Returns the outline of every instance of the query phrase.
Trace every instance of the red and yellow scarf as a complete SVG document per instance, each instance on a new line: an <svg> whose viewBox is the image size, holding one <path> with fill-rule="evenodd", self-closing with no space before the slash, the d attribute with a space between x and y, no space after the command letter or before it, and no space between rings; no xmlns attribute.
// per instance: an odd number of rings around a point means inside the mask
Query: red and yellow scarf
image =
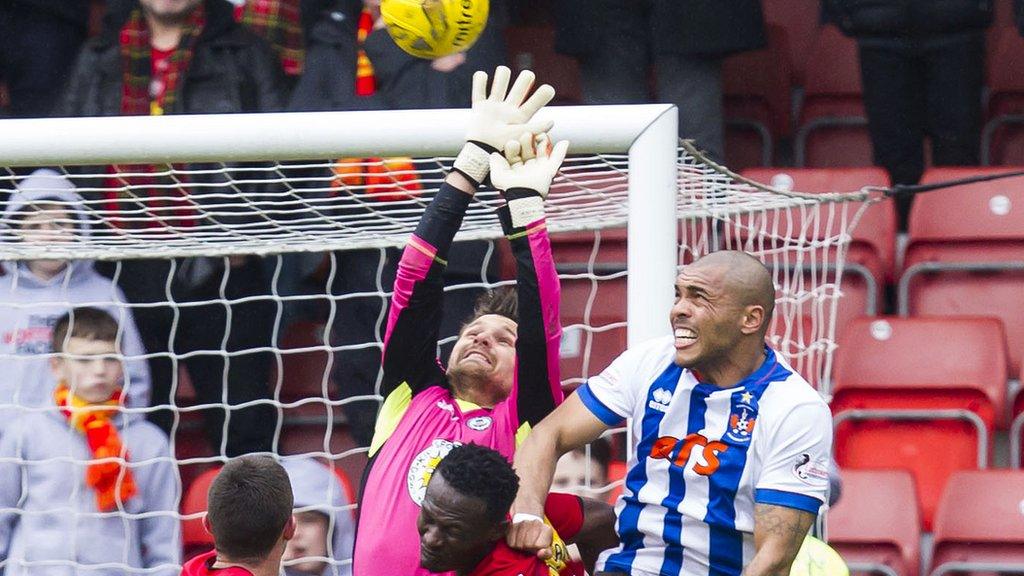
<svg viewBox="0 0 1024 576"><path fill-rule="evenodd" d="M56 403L72 428L84 436L94 459L87 467L85 480L87 485L95 491L98 511L104 512L116 510L138 492L131 470L125 464L128 459L127 451L112 420L123 404L124 396L119 389L109 401L97 404L88 403L72 394L65 383L61 382L54 392Z"/></svg>
<svg viewBox="0 0 1024 576"><path fill-rule="evenodd" d="M247 0L244 5L236 6L234 13L235 21L244 25L268 42L281 62L285 73L291 76L299 76L303 70L304 58L303 37L301 24L299 0Z"/></svg>
<svg viewBox="0 0 1024 576"><path fill-rule="evenodd" d="M167 60L167 67L158 81L163 81L163 89L152 92L153 82L151 35L141 9L136 7L120 31L119 39L122 68L122 96L120 106L120 115L160 115L173 110L181 98L182 79L192 61L197 43L205 25L206 15L204 6L200 4L189 14L178 46ZM135 165L117 165L110 168L110 174L117 175L108 182L107 204L104 208L115 214L135 214L132 221L114 216L110 222L121 228L186 227L194 225L195 211L181 185L162 186L175 183L170 177L151 175L156 172L168 170L171 166Z"/></svg>
<svg viewBox="0 0 1024 576"><path fill-rule="evenodd" d="M423 191L411 157L372 158L342 158L332 168L335 175L332 185L335 189L357 188L361 194L382 202L398 201L418 197ZM357 35L358 47L355 92L358 97L369 97L376 93L376 78L372 64L363 47L366 39L372 30L374 22L373 14L364 7L359 19Z"/></svg>

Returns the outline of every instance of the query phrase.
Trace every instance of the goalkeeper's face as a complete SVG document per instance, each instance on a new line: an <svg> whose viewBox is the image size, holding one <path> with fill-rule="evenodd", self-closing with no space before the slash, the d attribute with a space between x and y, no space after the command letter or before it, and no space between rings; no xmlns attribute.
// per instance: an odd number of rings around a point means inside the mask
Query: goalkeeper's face
<svg viewBox="0 0 1024 576"><path fill-rule="evenodd" d="M121 385L123 374L122 359L115 342L81 337L69 337L64 347L64 353L51 359L51 369L56 379L66 384L72 393L80 399L90 403L100 403L111 399Z"/></svg>
<svg viewBox="0 0 1024 576"><path fill-rule="evenodd" d="M495 314L485 314L473 320L464 327L452 350L448 368L448 374L458 392L471 391L474 397L465 399L492 405L507 398L513 384L516 350L517 324L509 318Z"/></svg>

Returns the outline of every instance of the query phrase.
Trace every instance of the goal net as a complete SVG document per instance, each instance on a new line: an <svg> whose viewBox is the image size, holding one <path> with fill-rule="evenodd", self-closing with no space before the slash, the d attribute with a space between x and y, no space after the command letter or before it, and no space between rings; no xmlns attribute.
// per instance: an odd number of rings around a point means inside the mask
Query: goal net
<svg viewBox="0 0 1024 576"><path fill-rule="evenodd" d="M333 574L349 573L355 500L376 408L382 335L398 252L441 183L460 144L465 111L421 111L7 121L0 152L0 211L0 365L5 375L0 402L0 567L22 571L55 565L83 573L174 573L185 558L211 546L201 525L207 486L225 459L254 451L281 455L296 484L319 464L323 481L295 489L297 510L320 512L327 521L327 549L310 557L285 557L288 567L314 561ZM574 153L559 173L547 203L548 224L562 288L561 376L567 392L605 368L629 343L670 332L667 317L678 267L718 249L746 249L773 270L778 302L768 341L826 395L844 261L852 227L870 201L865 194L798 194L743 180L676 139L675 108L654 106L546 109ZM100 462L115 463L116 490L130 472L137 490L161 493L118 499L115 507L101 510L84 478L98 458L87 442L71 434L40 441L37 426L73 426L55 403L53 389L61 373L50 360L75 360L72 338L64 338L62 354L50 348L53 324L75 306L105 309L119 322L117 339L124 354L124 406L119 408L122 450ZM500 196L482 189L471 204L449 262L439 356L444 359L477 294L514 281L514 267L495 215ZM586 489L612 497L622 484L612 478L586 477ZM625 428L610 432L612 460L624 460L629 446ZM59 525L60 540L46 542L25 532ZM145 538L164 530L159 545ZM157 426L165 431L170 442L162 446Z"/></svg>

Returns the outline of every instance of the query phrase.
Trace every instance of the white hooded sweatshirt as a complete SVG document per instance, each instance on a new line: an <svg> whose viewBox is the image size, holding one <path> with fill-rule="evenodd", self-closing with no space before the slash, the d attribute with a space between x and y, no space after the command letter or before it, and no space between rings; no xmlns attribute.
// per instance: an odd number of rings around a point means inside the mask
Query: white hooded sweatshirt
<svg viewBox="0 0 1024 576"><path fill-rule="evenodd" d="M141 339L122 292L114 283L94 270L92 261L76 260L69 262L64 271L48 281L40 278L29 270L25 262L0 262L5 275L0 278L0 435L11 418L35 408L54 408L53 391L56 383L49 369L52 328L58 318L76 306L91 306L106 310L118 321L120 345L126 359L124 389L127 393L126 406L134 408L148 407L150 396L150 375ZM79 221L79 234L89 234L89 221L82 209L83 201L65 177L51 170L41 169L25 179L11 196L4 212L4 221L9 227L18 213L30 204L52 200L64 202ZM1 241L13 241L9 230L0 230L5 237Z"/></svg>
<svg viewBox="0 0 1024 576"><path fill-rule="evenodd" d="M352 576L351 562L355 530L354 513L348 496L339 479L331 469L309 456L288 456L282 458L281 463L289 475L293 491L295 508L320 512L329 518L328 531L328 565L323 574L318 576ZM297 576L301 573L285 567L285 571L288 576Z"/></svg>

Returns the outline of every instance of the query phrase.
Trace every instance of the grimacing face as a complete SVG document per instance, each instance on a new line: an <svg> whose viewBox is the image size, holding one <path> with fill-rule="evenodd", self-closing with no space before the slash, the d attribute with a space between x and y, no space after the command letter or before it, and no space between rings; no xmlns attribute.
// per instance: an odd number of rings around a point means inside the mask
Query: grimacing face
<svg viewBox="0 0 1024 576"><path fill-rule="evenodd" d="M516 354L517 323L509 318L494 314L486 314L475 319L464 327L452 350L448 366L449 375L463 381L469 381L487 386L494 400L499 401L507 397L511 390L514 377Z"/></svg>
<svg viewBox="0 0 1024 576"><path fill-rule="evenodd" d="M122 357L114 342L75 337L69 337L64 347L64 354L51 358L51 368L56 380L65 382L73 394L90 403L100 403L109 400L120 387L122 383L123 373Z"/></svg>
<svg viewBox="0 0 1024 576"><path fill-rule="evenodd" d="M287 563L288 571L320 576L328 566L327 562L315 558L328 558L329 517L317 511L308 510L295 513L295 534L288 542L282 560ZM309 558L305 561L294 563L288 563L301 558Z"/></svg>
<svg viewBox="0 0 1024 576"><path fill-rule="evenodd" d="M447 483L441 473L434 473L428 485L417 521L417 527L420 537L420 566L432 572L444 572L472 568L492 549L495 542L505 536L501 526L496 526L488 522L486 512L486 503L478 498L462 494Z"/></svg>
<svg viewBox="0 0 1024 576"><path fill-rule="evenodd" d="M711 372L727 361L734 346L743 336L741 331L744 309L727 290L727 268L721 265L697 262L684 268L675 281L675 302L670 312L670 321L673 329L675 350L675 363L681 367Z"/></svg>

